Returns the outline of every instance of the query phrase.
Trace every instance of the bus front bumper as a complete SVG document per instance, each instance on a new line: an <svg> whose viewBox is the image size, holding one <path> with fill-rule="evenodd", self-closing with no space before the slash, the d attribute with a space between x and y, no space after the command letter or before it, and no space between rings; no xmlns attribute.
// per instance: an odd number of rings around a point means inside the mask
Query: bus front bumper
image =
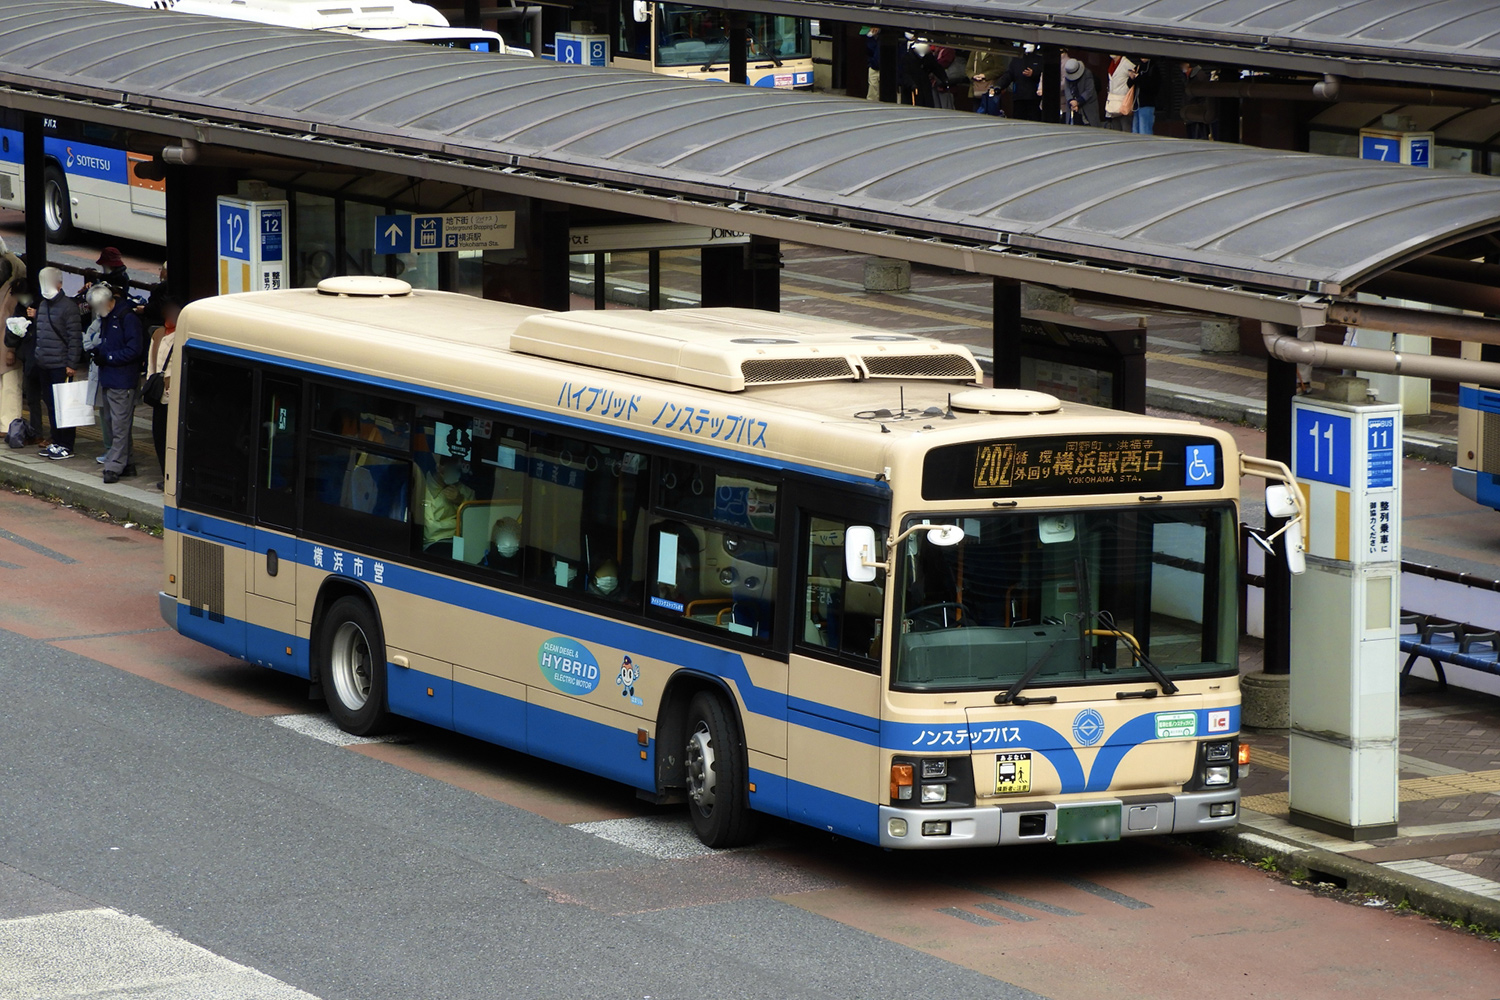
<svg viewBox="0 0 1500 1000"><path fill-rule="evenodd" d="M177 612L178 602L176 596L158 591L159 612L164 622L175 630L177 626Z"/></svg>
<svg viewBox="0 0 1500 1000"><path fill-rule="evenodd" d="M1050 802L1019 802L1007 805L943 809L879 807L879 846L896 849L935 849L1057 842L1059 810L1095 810L1106 815L1111 808L1119 810L1118 837L1192 833L1228 828L1238 824L1240 791L1234 788L1167 795L1129 796L1059 804ZM1116 839L1108 834L1086 839Z"/></svg>
<svg viewBox="0 0 1500 1000"><path fill-rule="evenodd" d="M1473 502L1479 503L1479 481L1478 474L1475 470L1456 468L1452 468L1452 484L1455 491Z"/></svg>

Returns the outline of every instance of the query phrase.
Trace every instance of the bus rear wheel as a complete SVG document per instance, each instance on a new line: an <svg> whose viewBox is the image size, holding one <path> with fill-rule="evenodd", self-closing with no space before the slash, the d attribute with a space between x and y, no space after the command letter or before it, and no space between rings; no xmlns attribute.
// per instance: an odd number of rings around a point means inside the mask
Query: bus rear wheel
<svg viewBox="0 0 1500 1000"><path fill-rule="evenodd" d="M59 244L69 239L72 234L71 207L66 177L60 167L49 163L44 170L43 208L45 225L48 241Z"/></svg>
<svg viewBox="0 0 1500 1000"><path fill-rule="evenodd" d="M319 635L319 675L327 704L334 721L344 730L354 735L367 736L382 732L387 725L385 649L378 619L366 601L353 597L343 597L335 601L326 614Z"/></svg>
<svg viewBox="0 0 1500 1000"><path fill-rule="evenodd" d="M722 699L708 692L699 692L692 698L687 711L685 761L690 817L696 834L705 845L715 848L729 848L749 843L755 836L754 815L749 806L747 757L736 721Z"/></svg>

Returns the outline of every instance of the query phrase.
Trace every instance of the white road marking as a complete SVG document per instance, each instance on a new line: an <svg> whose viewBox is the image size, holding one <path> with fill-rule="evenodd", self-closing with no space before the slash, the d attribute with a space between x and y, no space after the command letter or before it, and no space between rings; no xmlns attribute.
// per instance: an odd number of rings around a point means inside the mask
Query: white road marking
<svg viewBox="0 0 1500 1000"><path fill-rule="evenodd" d="M332 722L331 717L325 714L294 714L269 717L275 724L309 737L336 746L347 746L364 744L402 742L403 738L396 735L386 735L375 737L360 737L345 732Z"/></svg>
<svg viewBox="0 0 1500 1000"><path fill-rule="evenodd" d="M713 849L706 846L695 836L688 818L680 816L650 816L589 822L571 824L573 828L662 860L682 860L715 853Z"/></svg>
<svg viewBox="0 0 1500 1000"><path fill-rule="evenodd" d="M152 1000L318 1000L313 996L253 969L240 965L184 940L142 918L104 907L0 921L0 996L22 1000L63 1000L67 998L137 997Z"/></svg>

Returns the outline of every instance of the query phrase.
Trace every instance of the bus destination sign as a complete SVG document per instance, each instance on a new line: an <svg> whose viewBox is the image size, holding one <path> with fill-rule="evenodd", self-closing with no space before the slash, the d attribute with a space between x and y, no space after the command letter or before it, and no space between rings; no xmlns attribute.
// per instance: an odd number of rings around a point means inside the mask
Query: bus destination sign
<svg viewBox="0 0 1500 1000"><path fill-rule="evenodd" d="M1027 497L1068 494L1177 491L1187 489L1215 489L1222 485L1220 449L1213 441L1178 435L1082 435L1025 438L1007 441L975 442L936 448L925 458L922 493L926 500L950 500L990 496Z"/></svg>

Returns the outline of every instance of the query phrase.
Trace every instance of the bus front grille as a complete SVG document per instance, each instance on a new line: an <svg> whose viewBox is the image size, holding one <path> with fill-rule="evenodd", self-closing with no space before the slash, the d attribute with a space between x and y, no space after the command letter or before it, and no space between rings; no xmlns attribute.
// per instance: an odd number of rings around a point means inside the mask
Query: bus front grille
<svg viewBox="0 0 1500 1000"><path fill-rule="evenodd" d="M194 613L207 612L211 616L222 620L225 604L224 547L184 535L182 539L182 587L181 594Z"/></svg>

